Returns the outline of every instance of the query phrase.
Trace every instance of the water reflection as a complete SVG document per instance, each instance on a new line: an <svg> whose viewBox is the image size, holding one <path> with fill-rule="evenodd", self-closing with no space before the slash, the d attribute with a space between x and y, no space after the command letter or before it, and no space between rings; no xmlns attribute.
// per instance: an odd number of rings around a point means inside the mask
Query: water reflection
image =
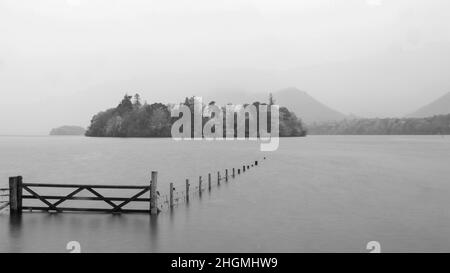
<svg viewBox="0 0 450 273"><path fill-rule="evenodd" d="M11 213L9 216L9 235L13 238L19 238L21 237L22 225L22 214L15 214Z"/></svg>
<svg viewBox="0 0 450 273"><path fill-rule="evenodd" d="M11 247L11 251L14 252L20 252L21 250L23 237L22 234L22 215L20 214L10 214L9 217L9 239L17 242L17 244L13 244Z"/></svg>
<svg viewBox="0 0 450 273"><path fill-rule="evenodd" d="M150 230L150 239L152 251L155 252L158 250L158 215L151 215L149 216L150 226L149 224Z"/></svg>

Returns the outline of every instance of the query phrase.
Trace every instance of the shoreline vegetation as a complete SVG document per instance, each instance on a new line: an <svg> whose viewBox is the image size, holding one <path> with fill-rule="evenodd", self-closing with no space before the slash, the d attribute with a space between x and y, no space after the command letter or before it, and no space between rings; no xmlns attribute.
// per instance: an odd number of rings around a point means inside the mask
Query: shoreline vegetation
<svg viewBox="0 0 450 273"><path fill-rule="evenodd" d="M348 119L340 121L318 123L308 124L308 133L311 135L450 135L450 114L445 115L436 115L431 117L421 118L370 118Z"/></svg>
<svg viewBox="0 0 450 273"><path fill-rule="evenodd" d="M172 124L181 117L171 117L171 110L177 105L171 104L154 103L150 104L146 102L142 103L142 99L138 93L131 97L127 93L117 107L108 109L93 116L91 123L85 135L89 137L171 137L171 132ZM292 112L285 107L280 106L279 111L279 137L301 137L306 136L307 131L301 120ZM187 106L191 109L192 114L194 109L195 97L186 97L185 101L179 104ZM257 110L259 105L273 105L275 102L271 94L268 103L252 102ZM245 136L248 137L249 122L247 117L245 129ZM212 117L207 117L203 116L202 125L205 125ZM237 128L236 119L234 122L234 132L236 137ZM270 117L268 117L268 123L267 127L270 133ZM192 137L194 134L193 125L190 132ZM224 125L223 135L226 136L226 130ZM212 101L208 105L212 105L216 103ZM221 107L222 111L225 112L225 107ZM207 105L202 104L203 110ZM244 107L249 104L243 104ZM258 116L260 111L257 111Z"/></svg>

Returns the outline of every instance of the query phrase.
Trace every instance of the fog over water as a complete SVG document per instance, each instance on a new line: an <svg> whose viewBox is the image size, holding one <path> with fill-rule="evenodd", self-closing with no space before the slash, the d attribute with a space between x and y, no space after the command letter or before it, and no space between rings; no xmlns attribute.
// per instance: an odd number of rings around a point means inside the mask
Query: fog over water
<svg viewBox="0 0 450 273"><path fill-rule="evenodd" d="M91 116L103 109L115 106L125 92L139 92L146 101L179 102L186 96L239 90L243 92L267 92L291 86L304 90L327 105L346 114L351 113L361 116L402 116L431 101L450 90L450 21L449 17L450 3L445 0L309 0L299 1L277 0L201 0L197 1L177 0L170 1L104 0L45 0L41 1L21 0L0 0L0 134L46 134L51 128L65 124L88 126Z"/></svg>

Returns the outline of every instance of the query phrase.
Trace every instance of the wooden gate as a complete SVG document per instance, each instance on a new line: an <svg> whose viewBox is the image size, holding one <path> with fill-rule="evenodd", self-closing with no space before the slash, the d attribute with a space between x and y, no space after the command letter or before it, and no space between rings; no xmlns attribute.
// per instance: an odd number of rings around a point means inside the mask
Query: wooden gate
<svg viewBox="0 0 450 273"><path fill-rule="evenodd" d="M149 186L113 185L89 185L67 184L53 184L31 183L23 183L21 176L15 177L11 177L9 181L9 199L10 211L13 213L19 213L23 210L29 210L52 211L56 212L71 211L105 212L112 213L146 213L157 214L157 193L156 189L157 183L157 172L152 172L152 179ZM88 201L97 201L104 202L110 206L110 208L61 207L60 205L69 200ZM103 189L128 190L134 190L137 192L130 197L108 197L99 192ZM73 190L69 194L63 195L46 195L38 192L37 188L41 189L50 188L68 188ZM123 207L133 202L145 202L149 203L148 209L127 209ZM45 206L31 206L22 204L24 199L32 199L41 201ZM92 193L94 197L75 196L84 191ZM146 192L150 192L149 198L142 197ZM57 200L52 202L49 200Z"/></svg>

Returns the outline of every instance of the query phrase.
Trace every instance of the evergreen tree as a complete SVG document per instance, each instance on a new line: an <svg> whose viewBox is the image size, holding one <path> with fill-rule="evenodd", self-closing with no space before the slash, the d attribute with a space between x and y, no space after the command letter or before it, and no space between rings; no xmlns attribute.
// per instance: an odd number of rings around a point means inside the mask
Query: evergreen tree
<svg viewBox="0 0 450 273"><path fill-rule="evenodd" d="M269 93L269 105L271 106L275 104L275 100L272 93Z"/></svg>

